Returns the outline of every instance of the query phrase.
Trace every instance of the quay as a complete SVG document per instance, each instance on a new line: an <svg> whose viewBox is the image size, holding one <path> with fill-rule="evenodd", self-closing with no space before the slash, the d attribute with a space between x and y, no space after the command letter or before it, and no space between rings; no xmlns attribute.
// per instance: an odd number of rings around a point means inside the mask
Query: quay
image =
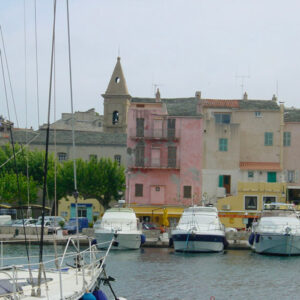
<svg viewBox="0 0 300 300"><path fill-rule="evenodd" d="M169 238L169 234L165 233L161 234L158 230L149 230L143 232L146 237L146 242L141 246L144 248L170 248ZM250 232L244 231L239 231L237 232L232 232L226 233L226 237L229 244L227 248L229 250L249 250L251 249L248 243L248 239ZM25 238L24 234L18 234L16 237L15 234L7 233L6 234L0 233L0 242L7 243L21 244L25 242ZM44 244L53 244L55 238L57 245L65 245L70 235L55 236L51 234L44 234ZM89 228L84 230L82 234L79 235L79 240L82 245L88 245L88 241L87 236L91 238L93 237L93 229ZM27 241L32 244L39 244L40 240L40 235L34 234L27 234L26 237Z"/></svg>

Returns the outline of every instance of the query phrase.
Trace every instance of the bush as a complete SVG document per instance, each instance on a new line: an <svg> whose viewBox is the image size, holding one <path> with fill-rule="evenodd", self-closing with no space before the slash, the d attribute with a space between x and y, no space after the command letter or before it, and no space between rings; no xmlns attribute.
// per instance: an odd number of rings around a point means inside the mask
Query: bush
<svg viewBox="0 0 300 300"><path fill-rule="evenodd" d="M60 222L59 220L59 225L62 229L64 227L65 223L62 219Z"/></svg>
<svg viewBox="0 0 300 300"><path fill-rule="evenodd" d="M93 228L93 222L90 222L89 224L89 228Z"/></svg>

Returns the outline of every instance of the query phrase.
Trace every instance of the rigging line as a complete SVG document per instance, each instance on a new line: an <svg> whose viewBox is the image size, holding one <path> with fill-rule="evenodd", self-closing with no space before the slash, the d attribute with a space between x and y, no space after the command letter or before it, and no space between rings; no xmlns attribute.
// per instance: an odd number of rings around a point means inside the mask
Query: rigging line
<svg viewBox="0 0 300 300"><path fill-rule="evenodd" d="M24 67L24 72L25 96L25 141L27 144L28 136L28 112L27 93L27 42L26 33L27 29L26 24L26 0L23 0L24 8L24 62L25 66ZM27 201L28 207L29 209L30 197L29 178L29 169L28 154L28 150L26 153L26 168L27 188ZM28 208L27 210L27 217L28 215Z"/></svg>
<svg viewBox="0 0 300 300"><path fill-rule="evenodd" d="M20 187L18 170L16 160L15 148L13 135L12 128L12 123L13 122L9 121L9 125L11 142L12 146L14 161L14 165L16 176L17 182L18 200L20 207L21 205L21 198ZM21 214L23 226L24 234L25 244L27 259L29 266L29 275L30 281L33 287L33 279L30 266L30 259L28 246L26 230L25 229L24 216L23 209L21 206ZM9 107L7 91L5 77L4 72L4 68L3 64L2 53L0 49L1 70L2 69L3 82L4 86L6 103L8 116L9 120L10 118L10 111Z"/></svg>
<svg viewBox="0 0 300 300"><path fill-rule="evenodd" d="M8 78L10 87L11 95L13 103L14 110L16 121L17 127L19 127L19 123L17 114L15 102L13 90L11 80L9 68L8 61L6 53L5 45L4 40L4 38L1 25L0 26L1 38L2 40L3 50L6 66Z"/></svg>
<svg viewBox="0 0 300 300"><path fill-rule="evenodd" d="M8 162L14 158L12 155L10 158L5 161L1 166L0 164L0 169L5 166ZM33 138L26 144L25 143L25 147L31 144L31 142L33 142L36 138L40 136L40 133ZM21 147L16 153L17 156L21 151L23 153L24 148L24 144L23 146L21 142L20 145Z"/></svg>
<svg viewBox="0 0 300 300"><path fill-rule="evenodd" d="M41 294L41 287L40 289L41 283L42 266L43 258L43 252L44 230L44 222L45 212L46 190L47 182L48 160L49 137L50 127L50 116L51 102L52 82L54 49L55 39L55 35L56 13L56 0L54 0L53 26L52 31L52 45L51 54L50 77L49 89L48 106L47 126L46 135L46 146L44 166L44 172L43 195L42 213L41 236L40 242L39 261L38 283L38 287L37 292L39 297Z"/></svg>
<svg viewBox="0 0 300 300"><path fill-rule="evenodd" d="M75 124L75 120L73 100L72 76L71 54L70 30L69 8L69 0L66 0L67 12L67 22L68 36L68 40L69 72L70 94L71 102L72 124L72 138L73 160L74 182L74 192L76 216L76 228L77 244L78 254L79 252L80 245L79 238L79 233L78 212L78 196L79 196L77 188L77 177L76 162L75 141L75 130L74 128Z"/></svg>
<svg viewBox="0 0 300 300"><path fill-rule="evenodd" d="M35 51L36 69L36 88L37 106L37 112L38 124L38 128L39 130L40 120L40 116L39 99L39 80L38 63L38 52L37 35L37 13L36 4L36 0L34 2L34 6L35 24Z"/></svg>

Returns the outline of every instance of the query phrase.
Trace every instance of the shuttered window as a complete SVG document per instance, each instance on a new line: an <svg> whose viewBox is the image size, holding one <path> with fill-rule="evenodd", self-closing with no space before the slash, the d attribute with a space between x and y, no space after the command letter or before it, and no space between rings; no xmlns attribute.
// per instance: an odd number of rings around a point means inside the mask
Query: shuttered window
<svg viewBox="0 0 300 300"><path fill-rule="evenodd" d="M264 145L267 146L272 146L273 144L273 133L271 132L265 132L264 136L265 138L265 140Z"/></svg>
<svg viewBox="0 0 300 300"><path fill-rule="evenodd" d="M228 142L227 138L220 138L219 141L219 151L226 152L228 149Z"/></svg>
<svg viewBox="0 0 300 300"><path fill-rule="evenodd" d="M291 146L291 132L284 132L283 141L284 146Z"/></svg>
<svg viewBox="0 0 300 300"><path fill-rule="evenodd" d="M169 146L168 149L168 167L175 168L176 166L176 156L177 148L173 146Z"/></svg>
<svg viewBox="0 0 300 300"><path fill-rule="evenodd" d="M143 197L143 184L135 184L135 196L138 197Z"/></svg>
<svg viewBox="0 0 300 300"><path fill-rule="evenodd" d="M139 137L144 137L144 118L137 118L136 121L136 136Z"/></svg>
<svg viewBox="0 0 300 300"><path fill-rule="evenodd" d="M176 124L175 126L176 122L176 119L168 119L168 123L167 123L168 125L167 130L167 134L168 138L174 138L175 136Z"/></svg>
<svg viewBox="0 0 300 300"><path fill-rule="evenodd" d="M183 186L183 197L186 198L191 198L192 196L192 187L190 186Z"/></svg>
<svg viewBox="0 0 300 300"><path fill-rule="evenodd" d="M144 156L145 148L144 144L138 144L136 148L136 166L139 167L144 167Z"/></svg>

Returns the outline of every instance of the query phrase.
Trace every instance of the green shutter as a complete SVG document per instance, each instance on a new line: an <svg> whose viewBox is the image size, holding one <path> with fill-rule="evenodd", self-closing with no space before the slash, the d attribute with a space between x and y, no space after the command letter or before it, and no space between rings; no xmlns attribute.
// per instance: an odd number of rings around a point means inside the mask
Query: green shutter
<svg viewBox="0 0 300 300"><path fill-rule="evenodd" d="M224 185L223 186L224 179L223 175L219 175L219 187L223 187Z"/></svg>
<svg viewBox="0 0 300 300"><path fill-rule="evenodd" d="M268 172L268 182L276 182L276 172Z"/></svg>

